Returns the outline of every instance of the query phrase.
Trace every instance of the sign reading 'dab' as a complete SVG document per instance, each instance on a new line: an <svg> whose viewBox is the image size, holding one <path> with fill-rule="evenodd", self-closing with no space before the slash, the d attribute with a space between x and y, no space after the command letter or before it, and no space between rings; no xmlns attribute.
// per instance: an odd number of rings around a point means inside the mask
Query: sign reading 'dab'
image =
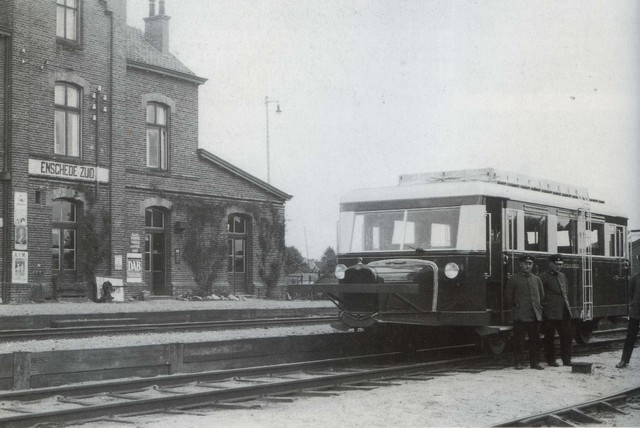
<svg viewBox="0 0 640 428"><path fill-rule="evenodd" d="M29 174L82 181L98 182L109 183L109 169L90 165L79 165L47 160L29 159Z"/></svg>
<svg viewBox="0 0 640 428"><path fill-rule="evenodd" d="M127 253L127 283L142 283L142 254L138 253Z"/></svg>

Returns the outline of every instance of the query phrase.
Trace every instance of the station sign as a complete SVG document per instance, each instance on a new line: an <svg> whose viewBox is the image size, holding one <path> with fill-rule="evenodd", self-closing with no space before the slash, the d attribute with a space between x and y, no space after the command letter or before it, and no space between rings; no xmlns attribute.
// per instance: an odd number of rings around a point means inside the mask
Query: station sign
<svg viewBox="0 0 640 428"><path fill-rule="evenodd" d="M84 165L72 164L49 160L29 159L29 175L45 176L80 181L109 183L109 169L91 165Z"/></svg>

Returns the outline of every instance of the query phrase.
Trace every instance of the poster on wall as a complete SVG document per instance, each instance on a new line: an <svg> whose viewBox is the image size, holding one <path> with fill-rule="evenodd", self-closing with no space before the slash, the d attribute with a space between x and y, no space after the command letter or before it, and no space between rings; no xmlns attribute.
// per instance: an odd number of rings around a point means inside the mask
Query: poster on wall
<svg viewBox="0 0 640 428"><path fill-rule="evenodd" d="M12 268L12 282L19 284L24 284L28 283L28 253L24 251L13 251Z"/></svg>
<svg viewBox="0 0 640 428"><path fill-rule="evenodd" d="M127 283L142 283L142 254L138 253L127 253Z"/></svg>
<svg viewBox="0 0 640 428"><path fill-rule="evenodd" d="M28 243L27 224L27 192L15 192L14 197L14 215L15 237L15 250L27 250Z"/></svg>
<svg viewBox="0 0 640 428"><path fill-rule="evenodd" d="M28 237L28 233L27 226L23 225L15 225L15 250L27 250Z"/></svg>

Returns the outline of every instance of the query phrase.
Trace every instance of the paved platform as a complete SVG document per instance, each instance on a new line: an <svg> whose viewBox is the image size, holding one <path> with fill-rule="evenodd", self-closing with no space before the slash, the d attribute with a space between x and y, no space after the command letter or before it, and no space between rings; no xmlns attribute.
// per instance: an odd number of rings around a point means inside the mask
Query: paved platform
<svg viewBox="0 0 640 428"><path fill-rule="evenodd" d="M202 301L158 300L117 303L74 302L18 304L14 305L0 305L0 329L4 330L51 327L56 324L77 320L90 320L94 323L103 320L125 319L129 322L144 323L231 320L284 317L320 316L337 315L337 308L328 300L299 300L287 301L248 299L236 301Z"/></svg>

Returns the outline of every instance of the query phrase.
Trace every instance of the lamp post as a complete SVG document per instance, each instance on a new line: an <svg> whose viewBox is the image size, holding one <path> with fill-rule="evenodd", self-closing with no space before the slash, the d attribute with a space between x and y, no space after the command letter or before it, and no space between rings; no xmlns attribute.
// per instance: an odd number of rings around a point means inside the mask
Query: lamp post
<svg viewBox="0 0 640 428"><path fill-rule="evenodd" d="M265 98L266 123L266 139L267 161L267 183L271 184L270 183L270 153L269 132L269 103L276 103L276 113L280 113L282 112L278 101L267 96Z"/></svg>

